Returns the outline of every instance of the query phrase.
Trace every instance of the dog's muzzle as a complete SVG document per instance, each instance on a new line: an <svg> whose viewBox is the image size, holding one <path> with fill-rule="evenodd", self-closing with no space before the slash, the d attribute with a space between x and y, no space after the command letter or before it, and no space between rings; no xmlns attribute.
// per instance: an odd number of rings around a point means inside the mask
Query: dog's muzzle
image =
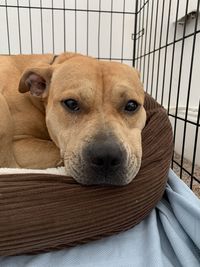
<svg viewBox="0 0 200 267"><path fill-rule="evenodd" d="M89 177L91 177L91 183L100 184L120 184L119 178L119 174L124 168L125 161L126 157L126 152L122 149L121 145L111 138L105 138L107 139L98 141L94 141L87 146L84 151L84 159L87 166L87 172ZM86 183L90 184L90 180Z"/></svg>

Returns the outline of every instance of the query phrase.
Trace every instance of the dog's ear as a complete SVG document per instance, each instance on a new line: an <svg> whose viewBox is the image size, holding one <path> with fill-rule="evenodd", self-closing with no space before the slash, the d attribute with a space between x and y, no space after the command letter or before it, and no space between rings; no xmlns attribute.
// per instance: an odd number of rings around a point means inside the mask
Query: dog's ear
<svg viewBox="0 0 200 267"><path fill-rule="evenodd" d="M24 93L30 91L30 93L34 96L42 98L45 98L48 94L48 88L50 84L53 70L51 66L45 67L47 66L43 67L35 68L28 69L23 73L19 83L19 85L18 89L20 93Z"/></svg>

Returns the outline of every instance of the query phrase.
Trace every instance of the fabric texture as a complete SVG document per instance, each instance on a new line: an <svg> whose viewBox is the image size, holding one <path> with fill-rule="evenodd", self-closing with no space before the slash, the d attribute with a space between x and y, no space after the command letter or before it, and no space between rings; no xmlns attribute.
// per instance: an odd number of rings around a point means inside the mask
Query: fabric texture
<svg viewBox="0 0 200 267"><path fill-rule="evenodd" d="M122 187L82 186L76 183L72 178L61 175L37 173L21 174L0 174L0 255L5 256L26 253L33 253L77 245L84 243L124 231L134 226L143 220L152 210L161 198L165 189L171 156L172 150L172 132L171 125L165 110L150 97L146 94L145 101L145 108L147 112L147 120L146 125L142 132L142 143L143 151L142 166L136 178L127 186Z"/></svg>
<svg viewBox="0 0 200 267"><path fill-rule="evenodd" d="M0 267L66 267L135 267L189 267L200 267L200 201L186 185L170 170L168 183L163 198L145 219L133 228L119 234L86 244L77 246L73 248L60 250L55 252L43 253L36 255L29 255L5 257L0 257Z"/></svg>

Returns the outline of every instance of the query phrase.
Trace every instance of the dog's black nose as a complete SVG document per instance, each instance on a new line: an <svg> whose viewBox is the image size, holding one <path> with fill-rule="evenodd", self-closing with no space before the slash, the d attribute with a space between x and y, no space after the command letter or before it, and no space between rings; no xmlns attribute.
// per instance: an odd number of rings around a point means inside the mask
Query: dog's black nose
<svg viewBox="0 0 200 267"><path fill-rule="evenodd" d="M89 146L87 150L87 158L91 167L97 171L100 171L106 173L110 172L115 171L120 168L124 160L123 156L124 158L123 152L120 146L115 142L111 140L105 140L107 141L102 141L98 142L98 141Z"/></svg>

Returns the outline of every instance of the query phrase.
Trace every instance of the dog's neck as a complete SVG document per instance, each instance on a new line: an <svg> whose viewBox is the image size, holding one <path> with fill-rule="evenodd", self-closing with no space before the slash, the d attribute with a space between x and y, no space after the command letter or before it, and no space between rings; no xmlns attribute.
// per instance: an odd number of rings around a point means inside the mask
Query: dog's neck
<svg viewBox="0 0 200 267"><path fill-rule="evenodd" d="M45 113L46 101L40 98L32 97L34 96L29 95L29 97L30 101L35 108L37 108L45 117Z"/></svg>

